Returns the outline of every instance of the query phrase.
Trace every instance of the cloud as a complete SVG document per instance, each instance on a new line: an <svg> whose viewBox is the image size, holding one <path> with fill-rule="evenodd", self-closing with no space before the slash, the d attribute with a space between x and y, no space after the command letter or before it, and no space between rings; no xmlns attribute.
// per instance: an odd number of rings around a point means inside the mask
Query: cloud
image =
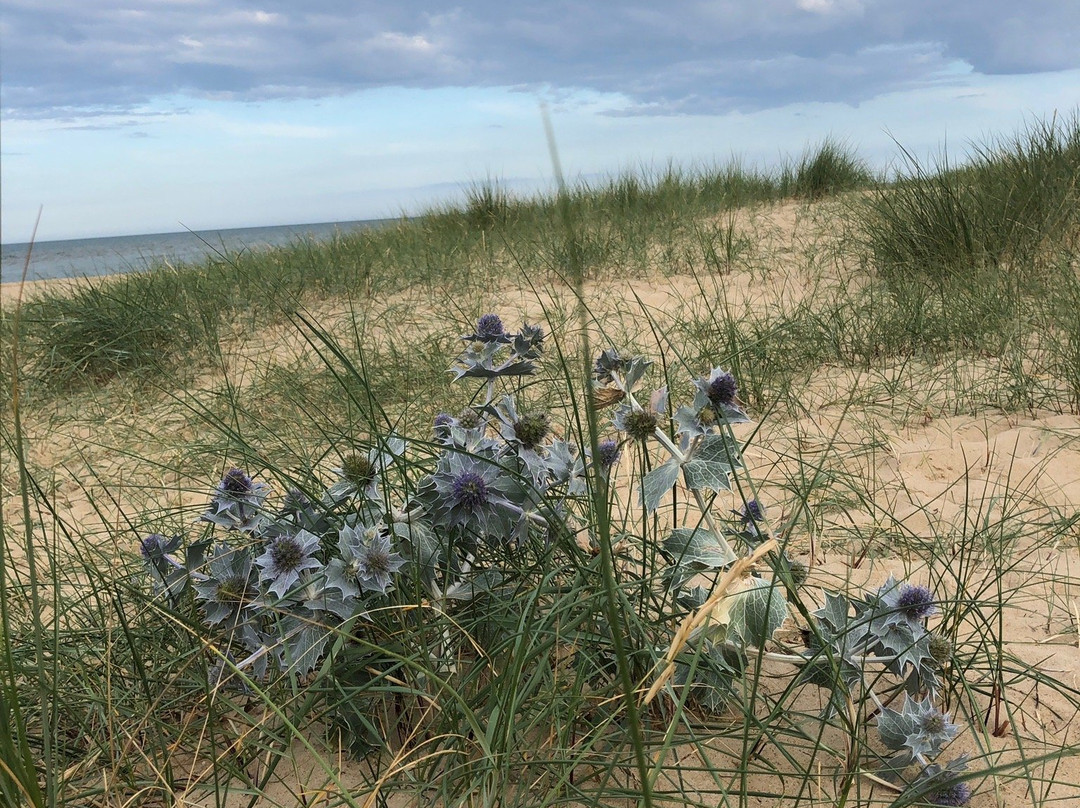
<svg viewBox="0 0 1080 808"><path fill-rule="evenodd" d="M857 103L885 92L939 81L958 61L981 73L1028 73L1080 67L1080 4L1073 0L1046 0L1025 6L1001 0L757 0L672 0L661 9L651 2L510 2L487 0L458 5L402 0L396 3L356 3L351 0L264 0L149 0L134 8L120 0L6 0L0 36L5 55L4 114L25 117L132 109L164 94L248 100L331 96L377 87L513 86L587 90L624 95L628 114L694 113L768 108L797 100Z"/></svg>

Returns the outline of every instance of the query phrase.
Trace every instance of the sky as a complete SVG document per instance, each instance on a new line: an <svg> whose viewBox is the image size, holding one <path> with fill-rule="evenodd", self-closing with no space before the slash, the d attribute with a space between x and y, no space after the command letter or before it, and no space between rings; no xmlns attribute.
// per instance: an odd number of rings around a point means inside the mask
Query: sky
<svg viewBox="0 0 1080 808"><path fill-rule="evenodd" d="M460 198L467 186L493 178L522 193L551 188L552 169L539 106L550 109L562 166L571 180L676 163L688 167L740 161L766 168L831 136L849 144L876 167L896 166L902 148L928 162L1057 114L1068 118L1080 105L1080 2L1073 0L669 0L665 3L594 0L481 0L470 2L316 0L0 0L0 240L26 242L41 208L40 240L391 217Z"/></svg>

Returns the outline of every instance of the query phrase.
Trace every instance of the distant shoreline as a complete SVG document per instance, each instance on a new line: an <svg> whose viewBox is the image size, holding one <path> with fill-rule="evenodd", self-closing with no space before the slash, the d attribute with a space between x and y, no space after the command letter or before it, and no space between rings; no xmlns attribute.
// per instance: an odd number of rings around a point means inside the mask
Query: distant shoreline
<svg viewBox="0 0 1080 808"><path fill-rule="evenodd" d="M376 219L209 230L40 241L33 243L28 282L113 275L142 270L163 264L199 265L219 251L234 252L242 250L281 247L303 239L326 240L339 233L377 228L401 220L397 218ZM0 283L6 285L19 282L30 242L2 244L0 268Z"/></svg>

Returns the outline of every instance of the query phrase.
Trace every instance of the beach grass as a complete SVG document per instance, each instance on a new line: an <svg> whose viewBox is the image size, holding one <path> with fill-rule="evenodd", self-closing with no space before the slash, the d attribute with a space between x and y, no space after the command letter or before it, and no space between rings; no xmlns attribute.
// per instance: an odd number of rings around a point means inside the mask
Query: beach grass
<svg viewBox="0 0 1080 808"><path fill-rule="evenodd" d="M1063 806L1080 797L1075 741L1065 729L1080 709L1080 690L1059 668L1077 644L1077 502L1047 483L1042 471L1080 451L1080 284L1076 276L1077 118L1035 124L1013 137L974 147L964 165L917 166L889 181L873 176L851 150L831 140L773 174L739 168L630 174L540 197L518 198L492 181L468 189L465 204L368 231L78 284L66 291L39 290L3 318L6 403L0 452L3 663L0 711L0 800L37 806L554 805L921 805L934 794L891 787L876 774L888 758L875 729L880 709L858 688L838 708L765 651L740 658L733 688L722 695L676 687L647 704L643 698L688 608L664 584L666 534L694 513L682 490L651 515L641 511L637 488L659 459L626 443L613 478L578 502L579 531L494 549L503 591L438 610L414 581L391 594L377 619L336 629L328 653L311 672L253 676L205 625L190 590L176 603L151 590L137 548L147 533L210 535L198 518L222 472L240 465L281 493L295 487L315 497L344 458L394 431L413 446L382 482L388 497L410 490L434 465L433 416L478 404L474 388L450 384L446 368L481 314L496 310L507 323L540 322L548 335L544 363L515 393L585 448L615 433L591 399L584 369L603 348L655 358L646 381L680 399L711 366L731 370L753 422L736 430L748 466L712 510L734 533L747 500L767 502L768 525L787 557L808 563L810 580L798 589L785 566L764 565L790 599L789 647L798 647L825 590L856 594L881 585L885 570L930 588L937 604L933 630L950 641L940 697L957 723L974 805ZM703 644L682 658L683 675L731 670ZM948 438L906 465L900 443L929 440L938 421ZM1009 628L1019 620L1041 632L1028 643Z"/></svg>

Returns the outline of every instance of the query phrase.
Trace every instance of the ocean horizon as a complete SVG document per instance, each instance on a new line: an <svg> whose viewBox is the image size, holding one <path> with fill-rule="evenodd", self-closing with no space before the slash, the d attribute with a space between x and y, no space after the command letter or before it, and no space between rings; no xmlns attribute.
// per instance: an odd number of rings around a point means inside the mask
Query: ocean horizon
<svg viewBox="0 0 1080 808"><path fill-rule="evenodd" d="M399 220L395 218L256 227L209 229L194 231L42 241L33 242L27 280L88 277L137 271L164 265L197 265L217 254L233 254L242 250L256 250L287 245L301 239L327 240L336 234L378 227ZM0 244L0 282L7 283L20 281L30 242Z"/></svg>

